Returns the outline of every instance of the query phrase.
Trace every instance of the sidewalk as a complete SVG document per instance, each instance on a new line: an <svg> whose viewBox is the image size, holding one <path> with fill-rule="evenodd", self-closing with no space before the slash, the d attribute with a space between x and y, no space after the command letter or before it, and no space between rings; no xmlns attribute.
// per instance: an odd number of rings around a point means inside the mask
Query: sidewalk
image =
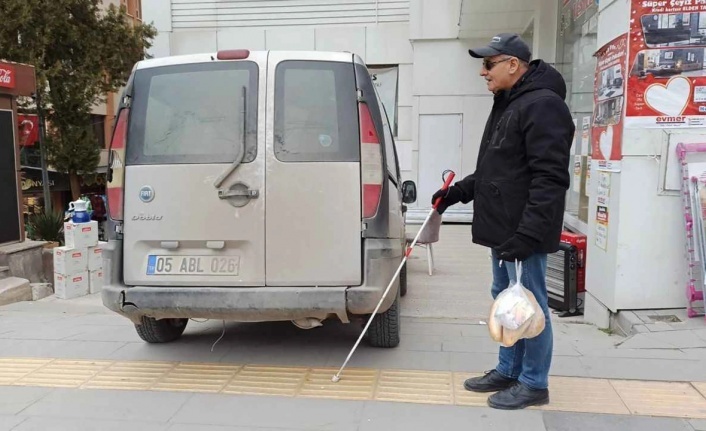
<svg viewBox="0 0 706 431"><path fill-rule="evenodd" d="M163 392L58 389L48 388L0 388L0 431L124 431L268 431L299 430L372 431L428 431L442 428L446 430L507 431L705 431L704 421L664 418L569 413L532 410L509 412L483 408L363 401L351 401L251 396L233 396Z"/></svg>
<svg viewBox="0 0 706 431"><path fill-rule="evenodd" d="M0 429L46 429L50 419L57 429L106 429L211 430L207 425L229 425L239 429L431 429L443 421L453 429L467 429L480 423L482 429L497 430L706 430L706 326L702 319L643 325L642 333L629 337L607 334L577 318L553 318L555 347L550 379L551 405L521 412L498 412L484 407L486 398L461 390L461 381L495 366L498 346L490 339L485 321L491 302L488 251L470 244L470 226L444 225L440 242L435 244L436 272L430 277L427 273L425 249L415 250L409 263L409 294L403 299L402 342L397 349L375 349L361 343L336 386L329 378L339 368L366 322L348 325L326 320L323 327L304 332L288 322L251 324L225 323L225 332L222 321L190 322L179 342L153 346L140 341L129 321L105 309L98 294L63 302L54 297L0 307ZM273 408L284 413L285 420L271 414ZM640 313L646 320L656 314ZM150 404L152 413L142 411Z"/></svg>

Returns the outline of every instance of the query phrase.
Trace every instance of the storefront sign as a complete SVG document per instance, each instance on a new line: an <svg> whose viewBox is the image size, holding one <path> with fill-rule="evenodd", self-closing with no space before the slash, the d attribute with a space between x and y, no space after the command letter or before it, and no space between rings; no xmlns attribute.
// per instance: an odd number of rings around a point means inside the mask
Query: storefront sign
<svg viewBox="0 0 706 431"><path fill-rule="evenodd" d="M37 115L26 115L18 114L17 117L19 142L20 140L20 146L33 146L38 140L39 132L38 134L39 124Z"/></svg>
<svg viewBox="0 0 706 431"><path fill-rule="evenodd" d="M0 87L11 88L15 88L16 84L16 75L14 67L8 65L0 65Z"/></svg>
<svg viewBox="0 0 706 431"><path fill-rule="evenodd" d="M668 0L656 1L632 0L630 31L629 75L627 93L627 106L625 126L631 128L675 128L702 127L706 125L706 13L706 2L701 0Z"/></svg>
<svg viewBox="0 0 706 431"><path fill-rule="evenodd" d="M605 45L596 52L597 62L594 86L594 111L592 133L592 159L597 161L597 170L619 172L622 155L623 108L625 97L625 83L628 35L623 34Z"/></svg>
<svg viewBox="0 0 706 431"><path fill-rule="evenodd" d="M42 193L43 191L42 173L41 169L23 166L21 169L22 173L21 189L25 194ZM48 171L49 186L51 192L68 191L70 190L70 183L68 175L52 171Z"/></svg>

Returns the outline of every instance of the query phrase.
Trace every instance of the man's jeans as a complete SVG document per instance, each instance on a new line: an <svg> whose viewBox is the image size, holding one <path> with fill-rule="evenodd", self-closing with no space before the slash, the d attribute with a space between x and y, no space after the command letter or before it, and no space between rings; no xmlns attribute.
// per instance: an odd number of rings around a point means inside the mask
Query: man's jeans
<svg viewBox="0 0 706 431"><path fill-rule="evenodd" d="M522 263L521 284L533 293L537 301L544 311L546 326L542 333L535 338L519 340L514 346L507 348L500 346L499 363L496 369L504 377L519 379L519 381L532 389L546 389L548 385L548 375L551 363L553 346L553 335L550 316L548 309L548 298L545 278L547 266L547 254L534 254ZM499 260L494 250L492 254L493 274L492 296L494 300L500 292L510 286L511 281L516 280L516 272L515 263Z"/></svg>

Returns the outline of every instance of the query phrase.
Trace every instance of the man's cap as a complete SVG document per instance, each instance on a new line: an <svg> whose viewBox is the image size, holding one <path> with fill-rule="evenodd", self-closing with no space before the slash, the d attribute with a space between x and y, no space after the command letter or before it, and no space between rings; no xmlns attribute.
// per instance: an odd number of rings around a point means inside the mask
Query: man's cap
<svg viewBox="0 0 706 431"><path fill-rule="evenodd" d="M488 45L484 47L469 50L469 54L475 58L479 58L490 57L502 54L510 55L526 62L531 61L531 51L529 47L521 38L518 34L512 33L502 33L493 37Z"/></svg>

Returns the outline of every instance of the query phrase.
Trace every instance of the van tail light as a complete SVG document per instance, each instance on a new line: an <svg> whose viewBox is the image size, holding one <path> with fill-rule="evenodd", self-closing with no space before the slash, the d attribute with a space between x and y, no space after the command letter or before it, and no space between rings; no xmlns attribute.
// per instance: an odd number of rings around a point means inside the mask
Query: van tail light
<svg viewBox="0 0 706 431"><path fill-rule="evenodd" d="M125 168L124 164L128 121L129 112L129 108L124 108L119 111L118 119L113 132L110 147L109 163L110 179L106 187L108 208L109 215L112 220L123 221L124 187L124 178Z"/></svg>
<svg viewBox="0 0 706 431"><path fill-rule="evenodd" d="M381 198L383 182L383 166L382 151L379 138L368 105L364 103L358 103L359 113L361 144L361 164L363 196L363 218L370 218L376 215Z"/></svg>

